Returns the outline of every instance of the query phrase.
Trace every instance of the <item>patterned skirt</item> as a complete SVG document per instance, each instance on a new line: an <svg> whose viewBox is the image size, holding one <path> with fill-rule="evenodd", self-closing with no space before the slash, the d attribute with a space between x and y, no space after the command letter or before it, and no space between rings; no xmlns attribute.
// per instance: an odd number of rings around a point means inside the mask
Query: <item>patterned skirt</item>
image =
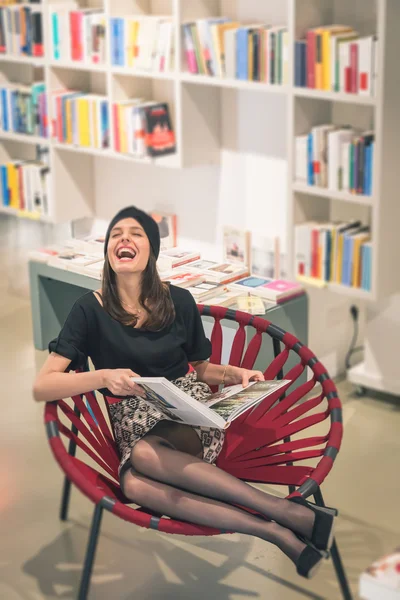
<svg viewBox="0 0 400 600"><path fill-rule="evenodd" d="M120 477L129 464L131 451L135 444L153 428L159 421L172 419L138 396L124 398L118 402L109 404L110 417L117 445L121 458L119 469ZM224 431L216 428L193 426L194 430L200 438L203 448L203 460L210 463L215 462L222 448L225 436ZM193 371L184 376L171 382L181 390L200 402L205 401L211 393L209 386L205 383L197 381L197 372Z"/></svg>

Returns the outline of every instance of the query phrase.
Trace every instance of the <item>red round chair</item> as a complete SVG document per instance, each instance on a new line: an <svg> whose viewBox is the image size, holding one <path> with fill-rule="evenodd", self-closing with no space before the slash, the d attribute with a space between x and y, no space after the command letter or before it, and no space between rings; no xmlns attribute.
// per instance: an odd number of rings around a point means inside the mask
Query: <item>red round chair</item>
<svg viewBox="0 0 400 600"><path fill-rule="evenodd" d="M330 471L340 448L342 436L342 410L336 387L323 366L309 349L294 336L262 318L220 307L198 306L201 315L213 318L211 363L220 364L223 344L223 328L221 322L225 319L236 322L238 326L231 349L229 364L252 369L266 337L272 341L275 358L264 371L265 379L287 379L291 382L267 398L254 411L244 414L228 428L223 449L217 461L218 467L245 481L289 486L289 495L313 496L318 505L324 506L320 486ZM203 536L217 535L226 532L166 518L145 509L131 507L119 488L118 473L119 457L112 433L93 392L80 396L73 397L73 408L64 400L47 403L45 409L45 424L50 445L55 458L66 475L61 506L60 518L66 521L72 481L95 505L78 600L87 598L103 509L107 510L119 517L140 526L172 534ZM331 553L343 598L349 600L352 596L335 541ZM307 433L310 429L326 420L325 434ZM297 362L293 367L286 369L289 357L295 355ZM84 461L88 456L99 466L98 470ZM305 382L307 366L313 374L310 380ZM82 452L79 459L75 455L76 445ZM312 459L316 464L307 466L303 463ZM246 347L249 332L254 335ZM69 448L65 444L61 435L69 440ZM65 419L72 424L71 429L65 425Z"/></svg>

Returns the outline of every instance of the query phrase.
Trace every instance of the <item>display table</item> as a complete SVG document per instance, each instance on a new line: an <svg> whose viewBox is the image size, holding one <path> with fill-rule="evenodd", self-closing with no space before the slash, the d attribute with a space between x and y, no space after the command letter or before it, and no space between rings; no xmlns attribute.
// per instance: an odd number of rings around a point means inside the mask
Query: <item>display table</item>
<svg viewBox="0 0 400 600"><path fill-rule="evenodd" d="M44 350L48 348L48 343L58 335L75 301L86 292L95 290L100 288L101 282L87 276L52 267L40 262L30 261L29 266L32 317L34 345L37 350ZM306 293L283 304L274 306L261 316L266 318L276 325L298 337L302 343L307 345L308 319L308 301ZM259 353L255 368L264 370L274 357L272 345L266 343ZM222 359L223 364L228 362L230 348L236 329L233 323L226 321L223 326L233 331L224 333L227 342L223 348ZM203 317L204 327L207 335L211 334L211 318ZM289 363L288 367L295 366Z"/></svg>

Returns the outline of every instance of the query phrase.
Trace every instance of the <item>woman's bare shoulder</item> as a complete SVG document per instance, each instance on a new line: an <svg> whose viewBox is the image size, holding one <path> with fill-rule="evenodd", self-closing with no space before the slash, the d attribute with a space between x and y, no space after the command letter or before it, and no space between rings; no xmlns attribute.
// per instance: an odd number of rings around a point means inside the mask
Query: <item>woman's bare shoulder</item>
<svg viewBox="0 0 400 600"><path fill-rule="evenodd" d="M103 306L103 304L101 294L101 289L99 289L94 291L93 290L92 294L96 299L101 306Z"/></svg>

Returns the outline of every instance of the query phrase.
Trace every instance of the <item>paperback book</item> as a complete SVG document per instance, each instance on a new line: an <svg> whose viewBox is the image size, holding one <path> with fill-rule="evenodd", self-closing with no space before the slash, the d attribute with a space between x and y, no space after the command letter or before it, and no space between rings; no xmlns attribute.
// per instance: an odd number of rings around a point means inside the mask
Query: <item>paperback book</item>
<svg viewBox="0 0 400 600"><path fill-rule="evenodd" d="M248 268L240 263L236 264L230 263L214 263L212 266L204 267L204 264L210 264L212 261L201 260L193 263L190 268L203 274L208 279L224 284L228 284L249 274Z"/></svg>
<svg viewBox="0 0 400 600"><path fill-rule="evenodd" d="M242 292L246 291L269 300L279 303L283 302L305 292L301 284L283 280L276 280L253 276L249 276L234 283L229 286L230 289Z"/></svg>
<svg viewBox="0 0 400 600"><path fill-rule="evenodd" d="M231 263L238 263L250 270L251 268L251 236L250 232L230 227L225 227L223 231L223 261Z"/></svg>
<svg viewBox="0 0 400 600"><path fill-rule="evenodd" d="M172 248L172 249L160 252L160 255L158 259L157 264L158 269L162 272L166 271L183 266L196 261L200 259L200 254L197 252L191 252L178 248Z"/></svg>
<svg viewBox="0 0 400 600"><path fill-rule="evenodd" d="M205 402L198 402L166 379L162 378L131 378L141 389L141 396L150 404L165 414L170 420L197 426L217 427L224 430L229 427L230 423L239 417L245 412L254 408L267 397L290 383L290 380L252 382L244 389L241 384L229 387L209 396Z"/></svg>

